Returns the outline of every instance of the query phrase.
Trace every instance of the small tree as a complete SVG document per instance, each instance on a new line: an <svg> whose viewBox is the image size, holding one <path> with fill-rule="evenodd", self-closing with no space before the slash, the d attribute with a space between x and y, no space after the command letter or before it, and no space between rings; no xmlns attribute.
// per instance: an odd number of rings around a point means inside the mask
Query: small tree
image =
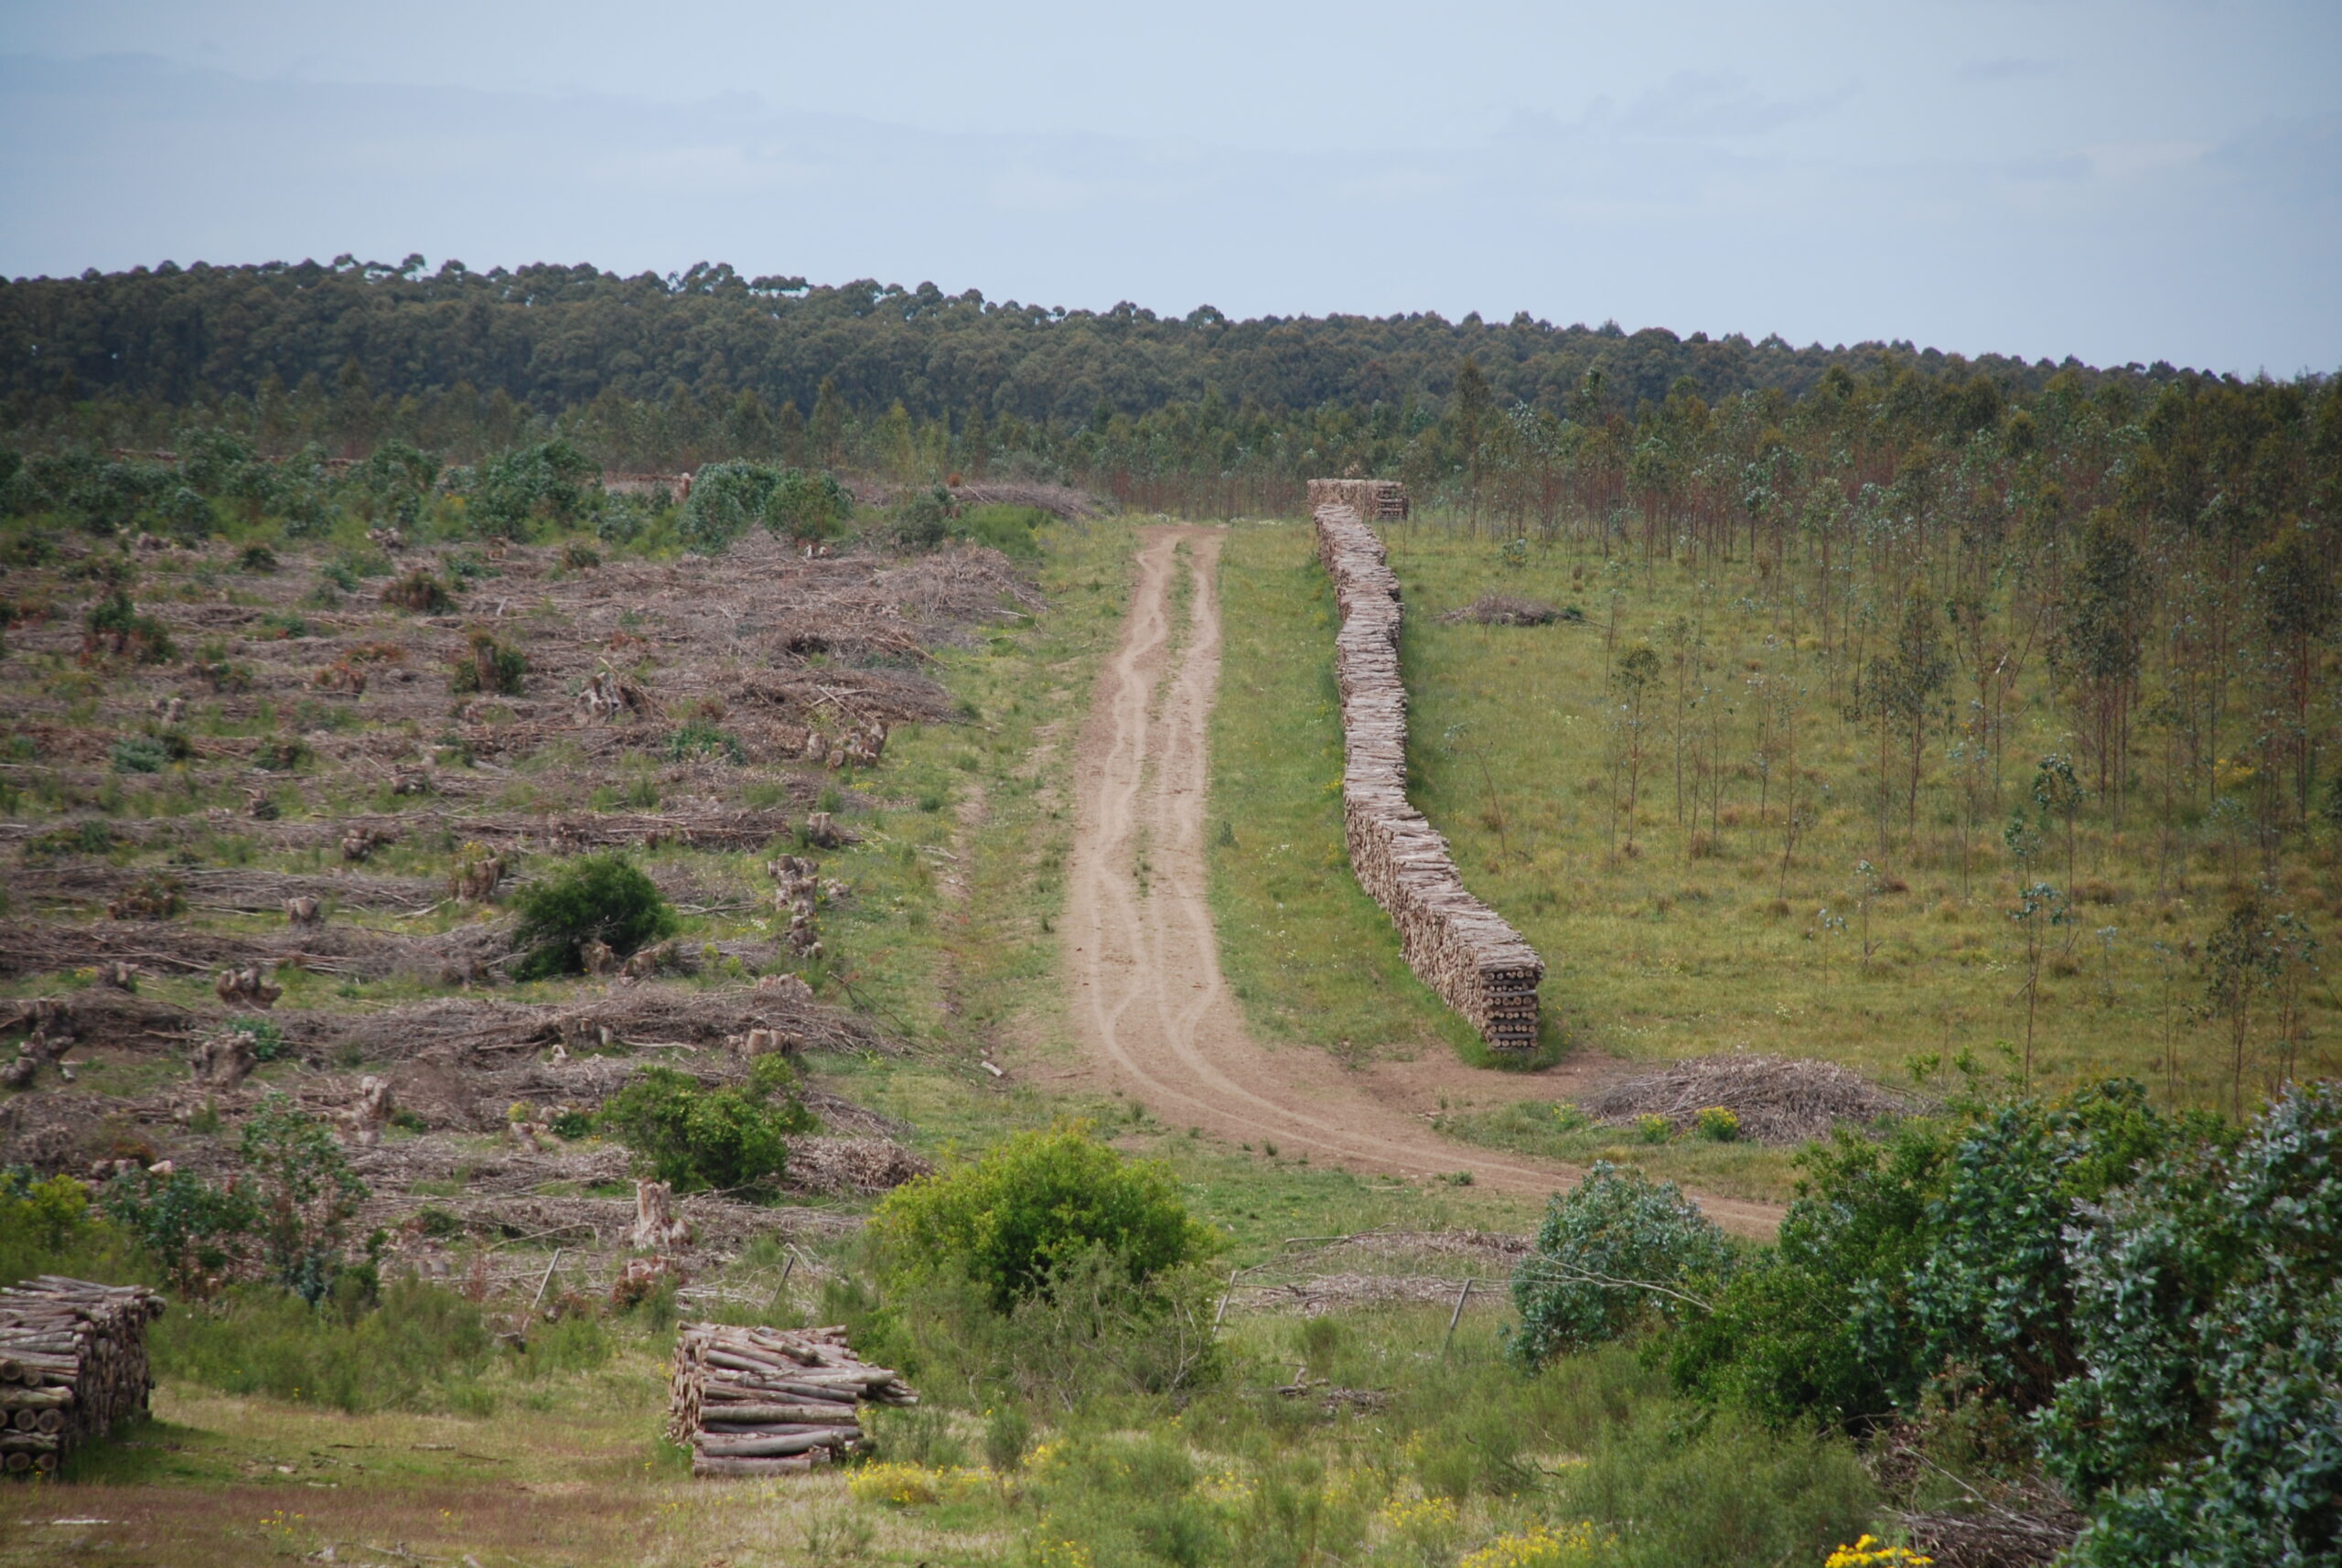
<svg viewBox="0 0 2342 1568"><path fill-rule="evenodd" d="M245 1122L238 1148L243 1169L238 1187L255 1208L262 1263L277 1280L314 1305L325 1295L343 1266L348 1228L369 1190L349 1165L330 1130L281 1094L271 1093Z"/></svg>
<svg viewBox="0 0 2342 1568"><path fill-rule="evenodd" d="M2284 957L2258 897L2248 897L2237 905L2206 942L2206 1014L2227 1026L2231 1058L2231 1113L2241 1115L2241 1089L2255 998L2271 988L2283 968Z"/></svg>
<svg viewBox="0 0 2342 1568"><path fill-rule="evenodd" d="M1671 1183L1654 1184L1639 1170L1598 1160L1576 1187L1552 1199L1534 1250L1514 1273L1511 1294L1522 1324L1512 1354L1528 1365L1620 1337L1649 1319L1671 1320L1686 1306L1704 1312L1706 1304L1693 1294L1703 1280L1726 1275L1732 1256L1721 1230Z"/></svg>
<svg viewBox="0 0 2342 1568"><path fill-rule="evenodd" d="M598 940L621 957L677 930L677 919L654 884L622 854L612 852L578 857L547 877L521 887L512 899L521 918L516 936L519 944L531 950L516 972L524 980L584 971L584 945Z"/></svg>
<svg viewBox="0 0 2342 1568"><path fill-rule="evenodd" d="M995 1312L1006 1313L1021 1299L1048 1293L1059 1272L1102 1252L1134 1286L1224 1250L1224 1238L1187 1214L1173 1173L1161 1161L1130 1162L1076 1125L1053 1130L1015 1133L980 1160L915 1180L888 1195L870 1221L894 1280L905 1283L929 1277L961 1278L978 1289Z"/></svg>

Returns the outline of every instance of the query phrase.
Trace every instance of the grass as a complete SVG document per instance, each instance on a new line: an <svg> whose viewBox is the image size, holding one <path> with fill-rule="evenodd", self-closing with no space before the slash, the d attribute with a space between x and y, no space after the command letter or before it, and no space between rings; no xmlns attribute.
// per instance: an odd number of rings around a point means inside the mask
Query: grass
<svg viewBox="0 0 2342 1568"><path fill-rule="evenodd" d="M1299 529L1240 526L1225 540L1220 555L1222 668L1211 725L1209 892L1223 970L1253 1026L1266 1036L1354 1053L1359 1058L1452 1049L1471 1058L1479 1048L1477 1037L1405 967L1387 918L1359 887L1348 866L1339 800L1342 746L1330 659L1336 615L1332 594Z"/></svg>
<svg viewBox="0 0 2342 1568"><path fill-rule="evenodd" d="M1743 1048L1839 1061L1889 1080L1966 1058L2010 1077L2022 1074L2028 973L2004 824L2030 789L2034 760L2071 746L2037 660L2013 701L1999 803L1982 772L1969 797L1939 733L1927 740L1916 828L1877 810L1875 728L1844 717L1845 676L1823 666L1792 605L1750 570L1706 583L1667 563L1648 573L1534 544L1514 566L1494 546L1418 525L1390 536L1410 611L1402 653L1411 701L1413 798L1451 841L1468 886L1513 922L1547 959L1546 1004L1571 1042L1631 1058L1667 1059ZM1303 524L1239 530L1227 548L1228 655L1215 733L1215 794L1243 851L1214 857L1225 960L1261 1026L1326 1046L1361 1030L1410 1046L1458 1034L1396 970L1395 940L1339 863L1330 602ZM2031 1084L2052 1090L2108 1073L2133 1075L2177 1104L2222 1104L2229 1092L2225 1040L2197 1015L2205 977L2191 959L2224 915L2239 868L2218 816L2177 823L2168 855L2143 804L2118 822L2093 801L2077 818L2068 875L2065 823L2053 818L2028 875L2068 889L2072 919L2049 932L2039 974ZM1647 696L1634 822L1626 818L1613 663L1646 645L1660 665ZM2275 868L2272 900L2323 925L2337 899L2331 833ZM1493 590L1577 607L1585 618L1531 628L1440 623L1439 616ZM2321 981L2307 988L2303 1075L2336 1070L2338 995ZM2249 1086L2258 1086L2275 1009L2258 1026ZM1783 866L1791 800L1808 819Z"/></svg>

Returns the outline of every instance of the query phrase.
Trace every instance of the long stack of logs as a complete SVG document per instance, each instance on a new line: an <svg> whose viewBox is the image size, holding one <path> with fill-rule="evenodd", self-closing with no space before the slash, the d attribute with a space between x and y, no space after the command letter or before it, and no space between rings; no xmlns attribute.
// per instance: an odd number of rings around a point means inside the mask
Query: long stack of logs
<svg viewBox="0 0 2342 1568"><path fill-rule="evenodd" d="M102 1437L115 1422L145 1410L151 1386L145 1346L145 1324L164 1310L164 1298L141 1287L114 1287L44 1274L19 1286L0 1290L0 1467L12 1474L50 1473L73 1447Z"/></svg>
<svg viewBox="0 0 2342 1568"><path fill-rule="evenodd" d="M849 1348L843 1326L785 1330L700 1323L682 1326L673 1368L669 1436L693 1449L694 1477L762 1477L804 1472L858 1449L864 1440L857 1409L862 1402L915 1406L919 1398L894 1371L862 1362Z"/></svg>
<svg viewBox="0 0 2342 1568"><path fill-rule="evenodd" d="M1319 555L1334 584L1341 618L1335 658L1345 738L1344 806L1348 854L1359 882L1393 918L1410 967L1474 1026L1493 1049L1526 1052L1536 1045L1542 961L1510 925L1465 889L1445 842L1406 797L1406 697L1400 671L1399 637L1402 616L1399 585L1379 538L1347 501L1320 500L1320 495L1342 495L1376 481L1312 480L1310 485Z"/></svg>
<svg viewBox="0 0 2342 1568"><path fill-rule="evenodd" d="M1321 506L1347 506L1366 522L1405 521L1410 517L1410 500L1403 484L1397 480L1353 479L1310 479L1307 487L1308 501L1313 513Z"/></svg>

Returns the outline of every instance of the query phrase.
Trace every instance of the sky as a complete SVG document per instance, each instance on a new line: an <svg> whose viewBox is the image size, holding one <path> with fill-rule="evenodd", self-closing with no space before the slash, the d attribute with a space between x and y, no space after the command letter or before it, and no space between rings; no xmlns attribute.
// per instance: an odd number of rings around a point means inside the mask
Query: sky
<svg viewBox="0 0 2342 1568"><path fill-rule="evenodd" d="M2286 375L2342 371L2342 5L2325 0L1649 0L1644 4L1220 0L1130 8L1045 0L809 6L709 0L671 12L640 4L412 0L393 10L264 0L10 0L0 25L0 274L16 277L175 262L458 259L478 269L546 261L669 274L704 260L829 284L864 278L1080 309L1129 301L1173 316L1208 303L1232 316L1434 311L1817 341L1906 340L1943 349Z"/></svg>

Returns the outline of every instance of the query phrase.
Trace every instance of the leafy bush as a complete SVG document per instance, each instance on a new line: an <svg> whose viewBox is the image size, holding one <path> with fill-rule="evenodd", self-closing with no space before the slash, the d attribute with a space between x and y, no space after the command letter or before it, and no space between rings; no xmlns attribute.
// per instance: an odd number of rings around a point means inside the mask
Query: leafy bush
<svg viewBox="0 0 2342 1568"><path fill-rule="evenodd" d="M452 663L449 690L456 694L517 694L521 691L528 664L524 654L501 643L486 628L475 628L468 633L467 650Z"/></svg>
<svg viewBox="0 0 2342 1568"><path fill-rule="evenodd" d="M1130 1162L1076 1126L1014 1134L981 1159L918 1179L890 1193L870 1222L893 1277L900 1283L924 1277L961 1278L976 1286L994 1311L1007 1312L1020 1300L1048 1290L1053 1274L1085 1254L1102 1251L1135 1285L1223 1251L1225 1239L1187 1214L1170 1168L1160 1162Z"/></svg>
<svg viewBox="0 0 2342 1568"><path fill-rule="evenodd" d="M115 741L109 752L110 765L114 772L132 774L158 774L169 761L163 744L155 737L147 736L125 736Z"/></svg>
<svg viewBox="0 0 2342 1568"><path fill-rule="evenodd" d="M676 918L655 885L621 853L611 852L575 858L550 875L520 888L512 901L521 917L516 935L519 945L531 950L516 972L523 980L583 971L582 948L590 941L600 941L622 957L678 929Z"/></svg>
<svg viewBox="0 0 2342 1568"><path fill-rule="evenodd" d="M2065 1381L2036 1423L2045 1461L2082 1494L2111 1492L2072 1559L2080 1565L2328 1561L2342 1546L2342 1088L2295 1088L2266 1112L2233 1152L2215 1144L2172 1151L2106 1203L2081 1209L2068 1238L2074 1342L2083 1371Z"/></svg>
<svg viewBox="0 0 2342 1568"><path fill-rule="evenodd" d="M130 658L139 663L164 663L174 656L174 646L166 629L156 618L138 612L125 589L117 587L85 613L82 653L85 659L107 654Z"/></svg>
<svg viewBox="0 0 2342 1568"><path fill-rule="evenodd" d="M537 521L549 521L564 526L576 522L591 509L588 479L598 473L595 465L564 441L557 439L505 452L481 465L473 477L467 505L474 529L484 534L519 540L527 538ZM597 478L589 489L598 489Z"/></svg>
<svg viewBox="0 0 2342 1568"><path fill-rule="evenodd" d="M941 544L949 535L950 526L958 510L949 490L938 486L930 489L907 492L892 508L888 532L897 545L907 550L929 550Z"/></svg>
<svg viewBox="0 0 2342 1568"><path fill-rule="evenodd" d="M602 1108L596 1120L601 1128L630 1146L656 1176L682 1191L736 1189L776 1181L785 1170L790 1136L813 1130L815 1121L798 1098L796 1075L783 1057L768 1055L756 1058L747 1085L705 1089L688 1074L656 1067L643 1069Z"/></svg>
<svg viewBox="0 0 2342 1568"><path fill-rule="evenodd" d="M448 613L457 604L449 588L426 568L419 566L386 585L380 593L381 603L417 614L438 615Z"/></svg>
<svg viewBox="0 0 2342 1568"><path fill-rule="evenodd" d="M718 553L751 526L760 523L773 532L801 542L834 535L852 514L852 498L833 478L742 460L708 464L698 472L682 510L679 531L688 547L702 553Z"/></svg>
<svg viewBox="0 0 2342 1568"><path fill-rule="evenodd" d="M255 1060L263 1063L276 1060L285 1054L287 1045L282 1027L273 1019L249 1015L238 1015L229 1019L226 1027L231 1031L242 1034Z"/></svg>
<svg viewBox="0 0 2342 1568"><path fill-rule="evenodd" d="M253 766L267 771L288 772L296 770L310 759L312 753L306 742L296 737L286 737L264 742L253 753Z"/></svg>
<svg viewBox="0 0 2342 1568"><path fill-rule="evenodd" d="M222 1189L187 1171L160 1175L146 1170L117 1180L105 1191L106 1210L160 1270L179 1294L199 1297L209 1294L215 1283L232 1277L246 1265L260 1217L257 1203L235 1185Z"/></svg>
<svg viewBox="0 0 2342 1568"><path fill-rule="evenodd" d="M1701 1138L1715 1142L1734 1142L1739 1138L1741 1132L1740 1121L1735 1112L1725 1107L1714 1106L1703 1109L1698 1113L1694 1129Z"/></svg>
<svg viewBox="0 0 2342 1568"><path fill-rule="evenodd" d="M664 749L668 761L682 762L708 757L724 758L736 765L746 763L745 752L737 737L704 717L691 720L669 734Z"/></svg>
<svg viewBox="0 0 2342 1568"><path fill-rule="evenodd" d="M7 1285L43 1273L69 1273L80 1277L114 1280L126 1275L126 1240L92 1206L89 1188L74 1178L60 1175L41 1178L23 1165L0 1166L0 1285Z"/></svg>
<svg viewBox="0 0 2342 1568"><path fill-rule="evenodd" d="M349 1227L369 1190L350 1167L331 1131L279 1093L270 1093L246 1119L239 1142L240 1187L257 1207L260 1262L271 1276L314 1305L330 1287L346 1262L343 1251Z"/></svg>
<svg viewBox="0 0 2342 1568"><path fill-rule="evenodd" d="M1512 1350L1528 1366L1624 1336L1647 1321L1674 1319L1694 1294L1729 1273L1733 1258L1721 1231L1672 1183L1654 1184L1639 1170L1597 1161L1576 1187L1552 1199L1534 1250L1514 1273L1511 1294L1522 1324Z"/></svg>

